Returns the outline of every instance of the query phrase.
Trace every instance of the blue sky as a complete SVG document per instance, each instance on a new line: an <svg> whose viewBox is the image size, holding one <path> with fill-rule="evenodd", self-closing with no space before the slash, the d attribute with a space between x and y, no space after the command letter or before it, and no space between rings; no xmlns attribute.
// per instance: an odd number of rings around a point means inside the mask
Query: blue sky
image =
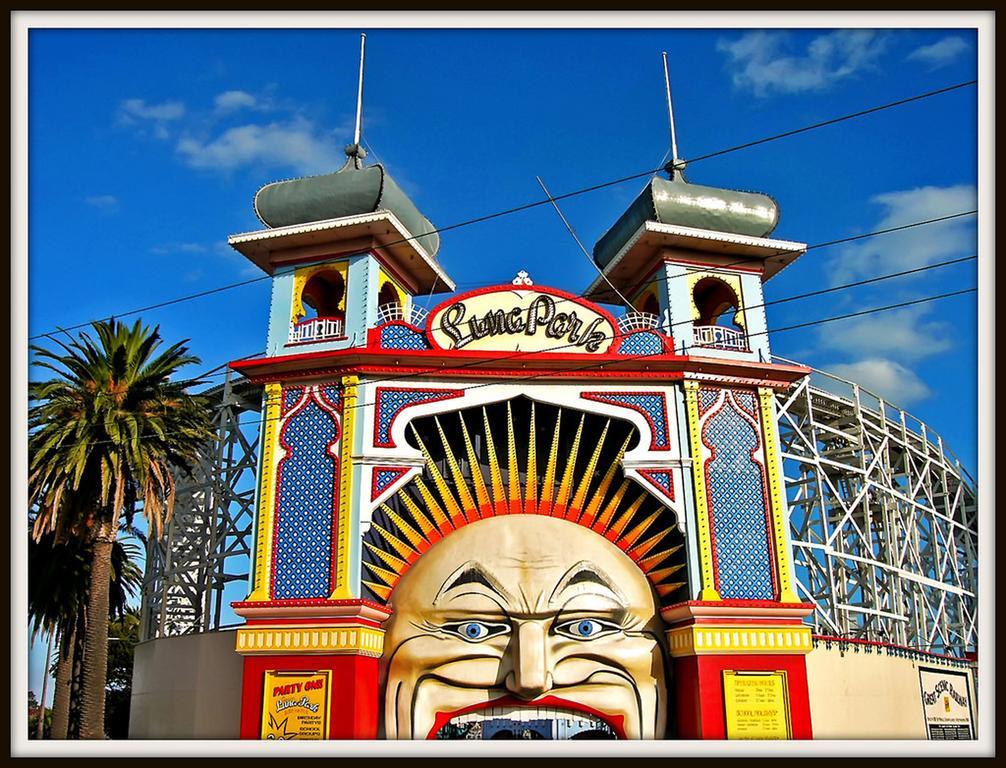
<svg viewBox="0 0 1006 768"><path fill-rule="evenodd" d="M660 51L669 50L680 154L687 158L976 77L976 36L969 30L262 30L33 30L29 37L29 331L34 334L256 276L256 269L226 245L226 235L261 228L252 210L252 196L267 181L337 169L352 135L360 31L368 31L364 139L433 224L441 227L541 198L536 174L557 194L660 166L668 145ZM975 208L977 92L968 88L689 166L688 178L696 183L767 192L780 202L782 217L774 236L812 244ZM772 335L773 352L857 380L905 408L939 432L973 474L976 468L976 299L971 294L907 309ZM579 293L595 275L550 208L540 208L443 233L440 261L462 289L503 282L525 268L537 282ZM977 253L974 217L810 252L766 285L767 300ZM170 340L187 338L207 368L263 350L267 330L268 280L143 315ZM768 309L770 329L976 285L976 264L967 263ZM588 247L612 224L645 183L641 179L563 201L562 208ZM38 688L34 664L29 685Z"/></svg>

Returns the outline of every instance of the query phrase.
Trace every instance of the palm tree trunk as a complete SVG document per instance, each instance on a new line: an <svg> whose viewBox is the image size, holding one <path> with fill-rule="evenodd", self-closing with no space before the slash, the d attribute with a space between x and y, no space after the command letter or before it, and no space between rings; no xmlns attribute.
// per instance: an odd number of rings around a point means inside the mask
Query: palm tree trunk
<svg viewBox="0 0 1006 768"><path fill-rule="evenodd" d="M114 528L111 533L99 534L94 543L90 575L90 582L85 639L80 734L80 739L104 739L105 690L107 677L109 594Z"/></svg>
<svg viewBox="0 0 1006 768"><path fill-rule="evenodd" d="M52 710L51 739L62 740L67 739L69 720L70 698L74 657L74 651L76 643L76 619L73 619L60 633Z"/></svg>

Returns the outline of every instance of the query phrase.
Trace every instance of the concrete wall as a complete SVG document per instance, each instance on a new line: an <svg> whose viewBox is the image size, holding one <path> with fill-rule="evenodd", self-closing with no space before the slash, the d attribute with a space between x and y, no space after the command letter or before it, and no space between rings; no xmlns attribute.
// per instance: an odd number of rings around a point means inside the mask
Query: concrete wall
<svg viewBox="0 0 1006 768"><path fill-rule="evenodd" d="M197 739L237 739L239 734L242 667L242 658L235 651L235 630L224 631L165 638L145 642L135 648L129 734L130 739L178 738Z"/></svg>
<svg viewBox="0 0 1006 768"><path fill-rule="evenodd" d="M920 687L919 666L965 672L971 674L971 690L974 691L974 673L964 665L949 663L934 657L915 659L892 655L883 647L872 647L868 653L864 645L845 644L842 650L836 642L829 648L819 640L807 658L808 683L814 739L927 739L927 732Z"/></svg>

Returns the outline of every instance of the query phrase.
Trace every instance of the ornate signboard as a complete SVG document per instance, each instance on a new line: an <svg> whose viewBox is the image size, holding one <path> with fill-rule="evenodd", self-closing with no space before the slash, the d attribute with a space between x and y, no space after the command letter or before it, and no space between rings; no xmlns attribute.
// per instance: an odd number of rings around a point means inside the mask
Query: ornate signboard
<svg viewBox="0 0 1006 768"><path fill-rule="evenodd" d="M512 351L601 354L610 352L617 336L614 316L574 295L553 289L500 286L469 292L439 306L429 317L427 331L433 346L447 350Z"/></svg>
<svg viewBox="0 0 1006 768"><path fill-rule="evenodd" d="M271 740L304 740L328 738L328 716L331 692L330 680L331 672L327 670L316 672L290 672L269 670L265 672L261 732L261 738Z"/></svg>
<svg viewBox="0 0 1006 768"><path fill-rule="evenodd" d="M920 667L919 672L922 698L928 738L932 740L969 740L975 738L972 715L970 682L967 674L962 672Z"/></svg>
<svg viewBox="0 0 1006 768"><path fill-rule="evenodd" d="M789 719L788 688L785 672L746 672L723 670L723 678L726 724L726 735L728 739L791 739L791 731Z"/></svg>

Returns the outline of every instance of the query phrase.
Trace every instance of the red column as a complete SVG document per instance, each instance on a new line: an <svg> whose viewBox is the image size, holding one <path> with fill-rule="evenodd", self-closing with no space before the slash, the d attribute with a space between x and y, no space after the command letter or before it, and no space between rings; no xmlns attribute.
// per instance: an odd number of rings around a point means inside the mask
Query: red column
<svg viewBox="0 0 1006 768"><path fill-rule="evenodd" d="M329 672L330 699L327 715L328 739L374 739L378 736L380 700L379 681L379 661L383 643L382 623L390 614L385 607L363 600L301 600L264 603L237 603L234 608L247 619L247 624L238 631L237 651L243 655L243 675L240 738L261 739L263 708L266 699L265 680L267 672Z"/></svg>
<svg viewBox="0 0 1006 768"><path fill-rule="evenodd" d="M811 632L800 620L814 608L805 604L787 604L753 601L726 600L722 601L692 601L665 609L663 616L669 627L668 640L673 661L676 737L684 739L727 739L726 709L727 703L724 691L724 672L783 672L789 732L792 739L811 739L812 733L805 655L811 650Z"/></svg>

